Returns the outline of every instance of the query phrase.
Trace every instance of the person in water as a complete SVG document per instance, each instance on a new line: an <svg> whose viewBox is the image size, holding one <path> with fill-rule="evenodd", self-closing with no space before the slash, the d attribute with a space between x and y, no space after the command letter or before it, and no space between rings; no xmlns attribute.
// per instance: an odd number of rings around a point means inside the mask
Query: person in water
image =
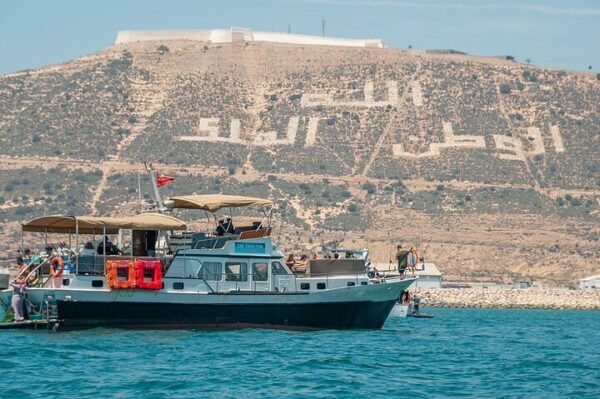
<svg viewBox="0 0 600 399"><path fill-rule="evenodd" d="M26 284L23 277L19 277L14 281L10 284L13 288L13 294L11 302L11 305L15 315L14 317L14 321L17 322L25 320L24 315L24 311L23 307L26 288Z"/></svg>
<svg viewBox="0 0 600 399"><path fill-rule="evenodd" d="M404 277L407 267L407 259L409 252L403 249L401 244L397 246L396 258L398 266L398 271L401 277Z"/></svg>

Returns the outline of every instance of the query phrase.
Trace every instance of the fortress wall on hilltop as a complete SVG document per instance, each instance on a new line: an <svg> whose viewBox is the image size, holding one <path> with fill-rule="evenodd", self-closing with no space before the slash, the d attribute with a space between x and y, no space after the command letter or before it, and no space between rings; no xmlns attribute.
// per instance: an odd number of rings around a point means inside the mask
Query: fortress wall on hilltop
<svg viewBox="0 0 600 399"><path fill-rule="evenodd" d="M385 47L382 39L358 39L340 38L284 33L262 32L254 32L249 29L243 28L232 28L230 29L194 30L163 30L141 31L119 31L117 37L115 44L123 44L135 42L146 41L179 40L190 40L207 42L212 43L227 43L241 41L254 41L284 44L338 46L347 47L372 47L381 48Z"/></svg>

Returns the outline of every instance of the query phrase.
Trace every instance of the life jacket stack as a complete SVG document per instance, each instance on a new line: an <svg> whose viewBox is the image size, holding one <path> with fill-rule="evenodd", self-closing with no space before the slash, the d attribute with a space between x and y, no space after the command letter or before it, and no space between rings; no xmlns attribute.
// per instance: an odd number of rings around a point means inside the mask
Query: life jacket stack
<svg viewBox="0 0 600 399"><path fill-rule="evenodd" d="M106 264L106 274L108 281L108 286L112 289L131 289L154 290L159 290L163 288L162 275L162 264L156 260L143 260L137 259L135 260L109 260Z"/></svg>

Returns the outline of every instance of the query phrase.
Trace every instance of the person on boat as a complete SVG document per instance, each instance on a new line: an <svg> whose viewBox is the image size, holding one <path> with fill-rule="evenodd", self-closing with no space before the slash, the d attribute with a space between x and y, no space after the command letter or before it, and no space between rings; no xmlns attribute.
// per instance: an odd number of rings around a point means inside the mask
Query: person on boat
<svg viewBox="0 0 600 399"><path fill-rule="evenodd" d="M295 261L294 254L290 253L288 256L288 257L285 262L286 266L288 266L288 267L291 271L292 269L295 265Z"/></svg>
<svg viewBox="0 0 600 399"><path fill-rule="evenodd" d="M45 259L51 256L52 252L54 251L54 247L51 245L46 245L42 251L40 253L40 257L44 258Z"/></svg>
<svg viewBox="0 0 600 399"><path fill-rule="evenodd" d="M16 264L21 268L24 266L28 266L31 262L31 251L29 248L25 248L25 249L22 254L20 250L17 251Z"/></svg>
<svg viewBox="0 0 600 399"><path fill-rule="evenodd" d="M383 282L383 277L384 277L378 270L376 266L374 267L373 267L374 281L377 285L378 284Z"/></svg>
<svg viewBox="0 0 600 399"><path fill-rule="evenodd" d="M216 234L218 236L222 236L226 233L227 229L225 224L224 219L219 219L217 223Z"/></svg>
<svg viewBox="0 0 600 399"><path fill-rule="evenodd" d="M407 258L409 253L410 252L403 249L401 244L397 246L396 259L398 267L398 271L401 277L404 277L407 267Z"/></svg>
<svg viewBox="0 0 600 399"><path fill-rule="evenodd" d="M409 252L407 256L407 265L408 269L412 271L412 275L415 276L416 268L417 261L418 257L415 247L411 247Z"/></svg>
<svg viewBox="0 0 600 399"><path fill-rule="evenodd" d="M233 234L235 233L235 229L231 218L229 217L226 218L225 226L226 232L229 234Z"/></svg>
<svg viewBox="0 0 600 399"><path fill-rule="evenodd" d="M79 256L92 256L96 255L96 251L92 242L88 240L80 250L79 252Z"/></svg>
<svg viewBox="0 0 600 399"><path fill-rule="evenodd" d="M303 254L298 262L295 262L293 266L289 268L294 272L306 272L307 265L308 261L308 256L305 254Z"/></svg>
<svg viewBox="0 0 600 399"><path fill-rule="evenodd" d="M312 257L311 258L312 260L316 260L317 258L317 253L312 253Z"/></svg>
<svg viewBox="0 0 600 399"><path fill-rule="evenodd" d="M404 291L402 295L402 303L405 304L410 304L410 296L409 291Z"/></svg>
<svg viewBox="0 0 600 399"><path fill-rule="evenodd" d="M14 281L10 284L13 288L13 294L11 302L11 305L15 315L14 317L14 321L17 322L25 320L23 307L26 288L26 283L24 277L19 277Z"/></svg>
<svg viewBox="0 0 600 399"><path fill-rule="evenodd" d="M101 255L116 255L118 254L118 250L116 246L112 243L108 237L109 236L105 236L103 240L98 246L97 253Z"/></svg>
<svg viewBox="0 0 600 399"><path fill-rule="evenodd" d="M373 268L372 269L371 264L369 261L366 266L365 271L366 275L370 278L375 278L375 272Z"/></svg>
<svg viewBox="0 0 600 399"><path fill-rule="evenodd" d="M333 258L335 259L339 259L339 253L335 252L334 253Z"/></svg>
<svg viewBox="0 0 600 399"><path fill-rule="evenodd" d="M73 255L73 251L68 247L66 242L65 240L61 240L58 245L57 250L58 254L64 258L69 258Z"/></svg>

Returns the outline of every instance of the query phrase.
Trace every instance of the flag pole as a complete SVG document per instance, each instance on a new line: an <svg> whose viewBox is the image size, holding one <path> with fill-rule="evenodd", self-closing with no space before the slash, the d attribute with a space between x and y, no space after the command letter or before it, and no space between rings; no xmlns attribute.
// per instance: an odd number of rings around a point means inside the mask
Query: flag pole
<svg viewBox="0 0 600 399"><path fill-rule="evenodd" d="M159 190L157 180L157 172L153 170L152 165L151 163L149 167L150 176L154 191L156 200L158 205L158 209L159 213L163 213L166 209L163 204L161 196Z"/></svg>

